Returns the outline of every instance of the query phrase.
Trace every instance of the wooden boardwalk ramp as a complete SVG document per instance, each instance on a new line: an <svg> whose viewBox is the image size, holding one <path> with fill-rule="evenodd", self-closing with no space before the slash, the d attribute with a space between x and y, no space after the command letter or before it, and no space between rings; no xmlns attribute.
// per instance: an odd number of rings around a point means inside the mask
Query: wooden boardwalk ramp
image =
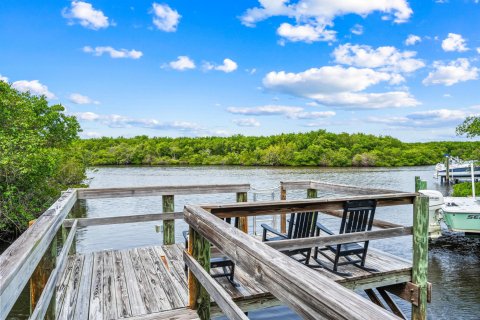
<svg viewBox="0 0 480 320"><path fill-rule="evenodd" d="M183 243L165 246L155 246L122 250L111 250L73 255L69 257L65 271L57 286L57 319L163 319L198 319L196 312L187 308L187 282L182 254L184 248ZM347 269L353 273L352 277L344 278L321 269L316 270L347 287L364 289L410 281L411 277L411 265L406 261L382 252L372 250L367 260L371 266L381 271L377 273L370 273L354 267ZM234 277L239 286L235 287L225 278L216 279L243 310L251 310L280 304L278 300L269 293L251 277L238 268ZM220 314L219 308L212 308L212 313Z"/></svg>

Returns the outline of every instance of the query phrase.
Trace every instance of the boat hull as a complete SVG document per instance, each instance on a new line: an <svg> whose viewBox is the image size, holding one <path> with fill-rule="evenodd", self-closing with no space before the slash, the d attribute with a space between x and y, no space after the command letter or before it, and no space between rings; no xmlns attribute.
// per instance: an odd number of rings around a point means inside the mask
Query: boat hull
<svg viewBox="0 0 480 320"><path fill-rule="evenodd" d="M459 168L454 168L449 170L451 178L458 178L462 177L469 178L471 177L471 171L470 167L463 167ZM474 176L476 177L480 177L480 167L476 166L478 167L474 167ZM438 170L437 173L438 177L445 177L446 175L446 170Z"/></svg>
<svg viewBox="0 0 480 320"><path fill-rule="evenodd" d="M460 213L448 212L444 211L443 214L445 222L451 231L459 232L474 233L480 233L480 213Z"/></svg>

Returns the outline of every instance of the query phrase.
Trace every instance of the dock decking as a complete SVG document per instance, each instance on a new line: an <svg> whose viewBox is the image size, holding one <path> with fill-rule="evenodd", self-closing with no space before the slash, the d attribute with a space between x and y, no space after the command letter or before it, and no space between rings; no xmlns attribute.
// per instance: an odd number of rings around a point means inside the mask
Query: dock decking
<svg viewBox="0 0 480 320"><path fill-rule="evenodd" d="M187 280L185 275L182 254L184 247L182 243L173 245L136 248L125 250L108 250L97 252L73 255L69 257L65 272L57 284L57 319L155 319L167 318L178 319L197 319L199 315L187 308L188 300ZM372 273L350 266L343 269L353 273L352 277L344 278L322 269L314 269L347 287L364 289L378 287L379 281L386 285L411 281L411 266L408 262L380 251L371 250L367 259L368 265L379 270L379 273ZM234 287L224 278L217 278L218 281L239 305L248 306L270 306L280 303L251 277L238 268L235 274L235 280L240 286Z"/></svg>

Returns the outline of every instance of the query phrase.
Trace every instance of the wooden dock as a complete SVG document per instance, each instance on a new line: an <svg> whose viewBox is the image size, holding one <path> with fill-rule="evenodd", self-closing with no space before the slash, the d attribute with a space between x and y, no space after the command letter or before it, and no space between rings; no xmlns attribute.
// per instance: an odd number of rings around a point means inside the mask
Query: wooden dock
<svg viewBox="0 0 480 320"><path fill-rule="evenodd" d="M246 184L142 187L138 188L89 189L72 189L67 191L14 243L0 257L0 319L4 320L27 284L30 288L31 319L209 319L214 316L225 315L230 319L247 320L246 312L278 305L285 305L302 317L310 319L407 319L388 294L396 295L412 304L412 319L426 319L426 307L431 289L427 280L428 244L428 199L416 193L364 188L313 181L281 182L281 201L261 202L247 202L247 193L251 186ZM373 220L375 230L335 235L323 235L278 241L264 242L248 234L248 218L260 215L280 215L281 231L285 231L287 213L302 211L315 211L337 217L345 202L360 199L375 199L378 206L413 205L413 226L402 226L387 221ZM377 272L366 271L351 265L342 267L342 272L350 272L350 276L344 277L321 268L312 268L285 255L281 251L390 238L413 235L413 261L407 261L393 255L370 248L366 260L367 267L374 268ZM163 245L86 253L75 253L75 237L78 227L162 220L164 226ZM69 213L79 199L162 196L162 213L94 218L67 219ZM236 193L237 203L196 205L186 205L183 212L174 212L174 194L203 194L207 193ZM210 258L226 255L235 265L235 287L224 277L212 277L218 270L210 270ZM189 226L189 251L184 250L184 243L175 243L175 219L183 219ZM307 200L286 200L288 190L307 190ZM333 198L317 198L317 191L322 189L346 195ZM235 227L218 218L239 217L240 223ZM364 290L371 300L367 300L351 290ZM316 261L310 258L310 263L315 267ZM188 266L188 277L184 266Z"/></svg>
<svg viewBox="0 0 480 320"><path fill-rule="evenodd" d="M69 257L64 275L59 281L56 293L58 313L57 319L103 319L107 320L123 318L144 319L163 318L174 314L181 319L195 319L199 316L188 308L188 288L183 259L184 244L173 245L144 247L125 250L111 250L73 255ZM348 288L357 289L368 289L411 281L411 263L402 259L373 249L368 256L369 266L377 268L380 272L371 273L355 267L344 268L352 273L352 277L341 277L322 269L315 270ZM239 267L235 274L236 288L225 278L216 278L237 304L242 305L246 311L281 304L278 300Z"/></svg>

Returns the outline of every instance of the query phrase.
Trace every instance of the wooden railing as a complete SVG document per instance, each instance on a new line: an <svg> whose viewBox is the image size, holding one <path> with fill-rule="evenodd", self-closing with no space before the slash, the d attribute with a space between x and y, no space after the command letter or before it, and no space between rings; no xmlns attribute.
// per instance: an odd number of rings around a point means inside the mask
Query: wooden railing
<svg viewBox="0 0 480 320"><path fill-rule="evenodd" d="M164 244L170 244L175 243L174 219L183 219L183 212L174 212L174 195L214 194L225 193L235 193L238 201L247 201L247 193L250 188L250 184L226 184L222 185L203 185L165 186L95 189L71 189L63 193L61 197L26 230L0 257L0 319L5 319L25 287L30 281L31 287L31 319L55 318L55 306L50 303L55 300L55 284L64 271L68 254L74 246L74 239L77 227L96 225L153 221L164 221ZM94 218L65 219L77 200L128 197L144 197L147 196L162 196L162 213ZM62 228L63 247L57 257L57 241L56 234ZM242 225L246 225L245 219Z"/></svg>
<svg viewBox="0 0 480 320"><path fill-rule="evenodd" d="M224 255L228 256L237 266L249 274L272 294L304 318L315 319L325 318L334 319L396 319L397 317L320 274L284 255L277 250L296 249L395 237L413 234L413 252L412 281L420 296L417 303L412 306L412 319L426 319L427 287L428 240L427 235L428 209L428 198L412 193L383 190L377 194L360 195L326 199L286 200L281 201L192 206L186 206L184 210L184 219L190 225L189 252L185 256L186 264L193 265L192 258L205 269L207 276L210 265L210 259L212 244ZM393 224L385 229L358 233L297 239L263 243L217 218L234 217L246 217L260 215L301 211L333 211L342 209L345 200L376 199L379 207L386 206L413 204L414 226L406 227ZM198 270L192 269L189 274L189 294L190 306L197 310L201 319L208 319L210 315L210 295L219 295L210 286L211 281L204 276L198 277ZM312 186L311 182L292 183L296 188ZM222 311L232 312L232 306L229 302ZM237 312L234 317L240 317L241 313ZM351 193L356 188L348 188ZM369 189L373 192L379 189Z"/></svg>

